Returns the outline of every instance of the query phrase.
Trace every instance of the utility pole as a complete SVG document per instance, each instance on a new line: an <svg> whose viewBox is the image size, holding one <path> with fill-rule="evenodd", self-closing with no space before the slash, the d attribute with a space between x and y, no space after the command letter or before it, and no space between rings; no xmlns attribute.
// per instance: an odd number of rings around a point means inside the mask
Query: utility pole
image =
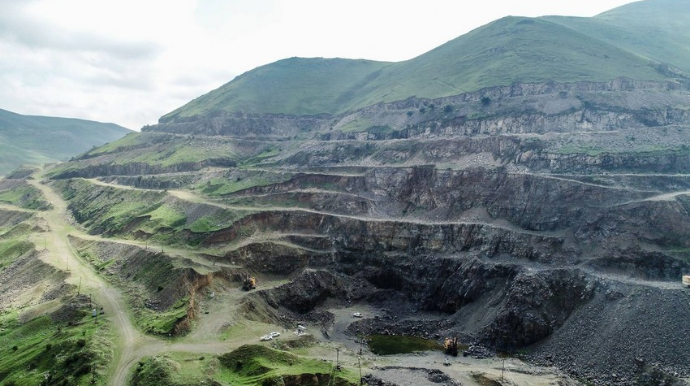
<svg viewBox="0 0 690 386"><path fill-rule="evenodd" d="M339 370L339 348L336 348L336 370Z"/></svg>
<svg viewBox="0 0 690 386"><path fill-rule="evenodd" d="M501 380L503 383L504 378L505 364L505 358L503 358L503 363L501 376Z"/></svg>
<svg viewBox="0 0 690 386"><path fill-rule="evenodd" d="M78 291L78 295L80 295L81 281L82 277L81 279L81 275L79 279Z"/></svg>
<svg viewBox="0 0 690 386"><path fill-rule="evenodd" d="M360 378L359 383L361 386L363 382L362 376L361 361L361 356L358 356L358 362Z"/></svg>

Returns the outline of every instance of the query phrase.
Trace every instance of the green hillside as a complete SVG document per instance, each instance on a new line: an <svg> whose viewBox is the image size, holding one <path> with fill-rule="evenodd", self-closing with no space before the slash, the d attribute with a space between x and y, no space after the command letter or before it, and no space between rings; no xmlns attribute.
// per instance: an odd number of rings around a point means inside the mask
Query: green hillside
<svg viewBox="0 0 690 386"><path fill-rule="evenodd" d="M646 53L632 50L630 46L618 43L626 36L622 31L620 38L603 39L593 35L585 28L570 28L570 18L538 18L506 17L472 31L411 60L395 63L388 63L348 59L296 58L283 60L249 71L223 86L162 117L160 122L218 111L256 113L281 113L293 115L310 115L324 113L337 113L377 103L408 99L412 96L432 98L459 94L491 86L506 85L516 82L543 82L606 81L621 77L643 80L662 80L667 78L656 69ZM644 19L633 12L627 12L625 17L600 15L590 22L606 26L611 17L624 25L628 18ZM685 47L690 46L678 36L670 40ZM678 20L683 21L690 12L679 11ZM658 41L639 43L652 46L663 45ZM652 2L668 2L672 0L656 0Z"/></svg>
<svg viewBox="0 0 690 386"><path fill-rule="evenodd" d="M35 116L26 116L0 109L0 175L4 175L23 164L38 164L63 160L71 157L97 146L120 138L131 131L115 124L76 119Z"/></svg>
<svg viewBox="0 0 690 386"><path fill-rule="evenodd" d="M550 16L543 19L561 24L567 27L651 59L674 66L686 72L690 72L690 1L682 0L647 0L624 5L591 18Z"/></svg>
<svg viewBox="0 0 690 386"><path fill-rule="evenodd" d="M508 85L515 82L533 82L552 81L561 82L584 81L605 81L624 76L636 79L661 80L662 76L649 66L648 61L614 46L573 31L560 25L543 20L518 17L506 17L472 31L414 59L389 66L386 73L368 84L349 108L363 106L382 101L402 100L412 96L433 98L458 94L498 85Z"/></svg>
<svg viewBox="0 0 690 386"><path fill-rule="evenodd" d="M357 94L359 88L368 83L389 63L363 60L304 58L290 58L257 68L237 77L232 81L209 93L196 99L165 116L166 120L176 117L190 116L217 110L240 111L251 113L282 113L298 115L311 115L323 113L333 113L339 110L338 106L351 104L352 97Z"/></svg>

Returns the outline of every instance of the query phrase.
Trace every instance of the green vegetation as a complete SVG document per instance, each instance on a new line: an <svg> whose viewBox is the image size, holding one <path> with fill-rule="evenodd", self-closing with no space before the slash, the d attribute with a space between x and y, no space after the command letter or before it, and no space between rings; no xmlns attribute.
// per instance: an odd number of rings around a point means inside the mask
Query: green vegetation
<svg viewBox="0 0 690 386"><path fill-rule="evenodd" d="M76 311L72 311L66 322L59 322L48 316L41 316L26 322L21 322L16 312L6 312L0 316L0 384L6 385L88 385L94 375L98 381L103 377L99 372L106 364L110 354L109 348L103 344L104 337L109 335L108 326L101 321L96 325L84 306Z"/></svg>
<svg viewBox="0 0 690 386"><path fill-rule="evenodd" d="M134 308L135 323L144 331L151 334L166 336L177 333L175 330L178 323L187 316L187 311L189 300L188 296L178 300L174 305L164 312L157 312L144 308Z"/></svg>
<svg viewBox="0 0 690 386"><path fill-rule="evenodd" d="M179 386L220 383L238 386L254 386L288 384L311 386L346 386L358 384L355 372L345 369L334 372L333 363L310 359L305 359L289 353L257 345L245 345L229 353L214 357L175 353L159 356L144 358L137 363L130 385L165 386ZM335 378L331 383L331 374L335 374Z"/></svg>
<svg viewBox="0 0 690 386"><path fill-rule="evenodd" d="M341 371L334 371L332 363L317 360L301 358L291 353L275 350L264 346L254 345L245 345L227 354L222 355L218 358L223 368L218 375L218 380L233 385L254 385L271 384L271 380L290 377L301 380L298 382L291 382L291 384L299 384L317 386L358 384L356 375L352 372L345 369ZM336 374L334 382L330 382L330 374Z"/></svg>
<svg viewBox="0 0 690 386"><path fill-rule="evenodd" d="M619 7L591 18L575 17L558 17L554 16L544 17L545 20L561 24L571 29L661 63L667 63L684 71L690 72L690 51L687 46L690 39L690 31L686 26L690 24L690 3L685 1L665 0L635 2Z"/></svg>
<svg viewBox="0 0 690 386"><path fill-rule="evenodd" d="M85 153L86 156L91 157L103 154L112 153L138 147L146 147L154 143L154 139L157 143L163 142L167 142L171 136L162 134L152 133L131 132L116 141L108 143L93 149Z"/></svg>
<svg viewBox="0 0 690 386"><path fill-rule="evenodd" d="M34 244L28 241L19 239L0 239L0 271L14 262L19 257L34 249Z"/></svg>
<svg viewBox="0 0 690 386"><path fill-rule="evenodd" d="M387 355L411 353L418 351L429 351L442 349L442 346L434 340L421 338L412 336L398 335L372 335L367 338L368 345L372 352L378 355Z"/></svg>
<svg viewBox="0 0 690 386"><path fill-rule="evenodd" d="M395 63L389 63L355 60L314 58L310 59L294 58L283 60L251 70L216 90L196 99L161 118L162 122L218 111L254 113L281 113L293 115L334 114L377 103L403 100L412 96L434 98L459 94L487 87L511 84L515 82L542 82L607 81L621 77L644 80L663 80L676 75L660 72L636 51L627 46L620 48L620 39L603 40L565 26L561 20L538 18L506 17L472 31L411 60ZM345 126L343 131L360 131L371 125L354 121ZM678 44L687 52L687 38L679 37ZM650 47L663 47L658 34ZM417 113L424 114L432 110L430 106L421 108ZM483 105L488 106L491 99L484 99Z"/></svg>
<svg viewBox="0 0 690 386"><path fill-rule="evenodd" d="M192 101L162 118L164 121L177 117L191 116L215 110L296 114L305 115L333 112L336 106L348 104L357 94L359 88L375 78L388 63L363 60L290 58L260 67L241 75L222 87Z"/></svg>
<svg viewBox="0 0 690 386"><path fill-rule="evenodd" d="M128 302L132 307L133 321L140 330L152 334L166 336L183 332L177 331L178 323L186 317L189 303L189 296L183 296L184 291L179 291L177 287L186 273L184 268L177 268L172 259L153 252L137 250L115 257L103 255L96 242L84 242L77 249L81 258L89 263L99 271L108 271L104 278L127 294ZM152 300L161 301L158 297L162 291L166 291L164 302L175 302L164 310L155 310L147 307L146 302Z"/></svg>
<svg viewBox="0 0 690 386"><path fill-rule="evenodd" d="M11 204L25 209L46 210L50 208L50 203L46 201L41 192L37 189L23 181L22 182L8 189L4 190L2 189L2 185L0 185L0 202Z"/></svg>
<svg viewBox="0 0 690 386"><path fill-rule="evenodd" d="M0 175L6 174L23 164L40 164L67 159L91 148L119 138L125 135L129 130L117 125L84 120L35 116L24 116L0 109Z"/></svg>
<svg viewBox="0 0 690 386"><path fill-rule="evenodd" d="M234 222L254 212L250 211L236 211L232 212L228 211L219 211L213 215L201 217L188 226L188 229L194 232L199 233L212 232L229 227Z"/></svg>
<svg viewBox="0 0 690 386"><path fill-rule="evenodd" d="M199 141L197 142L169 144L168 146L164 147L157 146L153 148L149 148L138 155L130 159L126 158L118 158L118 162L123 163L139 162L153 165L168 166L177 164L192 163L213 159L228 158L233 158L232 149L218 144L209 147L205 141Z"/></svg>
<svg viewBox="0 0 690 386"><path fill-rule="evenodd" d="M348 122L344 125L339 128L341 132L361 132L372 126L373 122L369 119L363 118L358 119L354 119Z"/></svg>
<svg viewBox="0 0 690 386"><path fill-rule="evenodd" d="M153 232L161 228L174 228L182 226L186 224L187 217L182 208L167 204L162 204L155 209L142 215L142 217L149 216L149 228L152 224Z"/></svg>
<svg viewBox="0 0 690 386"><path fill-rule="evenodd" d="M235 176L217 177L195 186L195 190L200 190L204 194L212 197L217 196L221 196L258 186L266 186L287 181L294 175L291 173L280 173L258 172L247 172Z"/></svg>
<svg viewBox="0 0 690 386"><path fill-rule="evenodd" d="M178 170L194 170L194 164L206 161L212 161L226 165L232 164L244 157L251 157L251 147L247 150L230 138L206 137L186 137L154 132L145 132L130 134L121 139L92 150L75 160L61 164L51 170L46 176L52 177L61 176L68 172L78 170L84 166L77 161L86 158L102 157L101 163L116 167L123 165L135 163L141 165L136 167L147 172L138 172L145 174L149 171L181 165Z"/></svg>
<svg viewBox="0 0 690 386"><path fill-rule="evenodd" d="M78 180L58 181L56 185L67 199L72 201L71 208L73 208L76 219L88 227L98 228L107 234L120 233L130 223L154 212L161 206L166 194L161 192L119 189L95 185L85 180ZM178 216L171 216L169 208L165 208L153 214L158 215L158 226L165 226L168 222L178 220Z"/></svg>
<svg viewBox="0 0 690 386"><path fill-rule="evenodd" d="M186 386L199 385L204 384L205 380L199 367L204 367L208 362L204 356L198 356L191 358L176 358L169 355L144 358L138 362L131 380L130 386Z"/></svg>

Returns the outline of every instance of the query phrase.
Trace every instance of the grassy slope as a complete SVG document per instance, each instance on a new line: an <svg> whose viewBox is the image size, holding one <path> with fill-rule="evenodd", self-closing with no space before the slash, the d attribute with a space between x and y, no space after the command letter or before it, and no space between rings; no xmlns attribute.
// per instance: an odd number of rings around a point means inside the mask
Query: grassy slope
<svg viewBox="0 0 690 386"><path fill-rule="evenodd" d="M593 37L652 59L669 64L690 73L690 29L686 27L690 24L690 2L683 0L647 0L626 5L609 11L592 18L566 17L547 17L543 19L561 24L575 30Z"/></svg>
<svg viewBox="0 0 690 386"><path fill-rule="evenodd" d="M306 115L322 113L336 113L381 102L402 100L412 96L433 98L458 94L486 87L520 82L561 81L605 81L624 76L636 79L659 80L664 78L652 68L646 58L545 19L506 17L472 31L414 59L397 63L388 63L331 59L287 59L249 71L220 88L202 96L161 118L163 122L176 118L222 110L232 112L241 111L255 113L282 113L294 115Z"/></svg>
<svg viewBox="0 0 690 386"><path fill-rule="evenodd" d="M83 152L96 145L100 145L123 137L129 130L118 125L77 119L34 116L25 116L0 109L0 174L6 174L20 165L26 163L45 163L65 159Z"/></svg>
<svg viewBox="0 0 690 386"><path fill-rule="evenodd" d="M663 79L646 62L639 57L608 44L544 20L515 17L506 17L472 31L412 60L394 65L386 75L380 77L366 87L366 91L357 101L357 105L366 105L382 101L400 100L413 95L420 97L436 97L454 95L496 85L506 85L516 82L530 82L553 81L560 82L583 81L606 81L622 76L638 79Z"/></svg>
<svg viewBox="0 0 690 386"><path fill-rule="evenodd" d="M50 207L50 203L46 201L40 191L27 183L22 183L8 189L4 189L1 183L0 186L0 203L5 203L18 206L19 207L27 209L45 210Z"/></svg>
<svg viewBox="0 0 690 386"><path fill-rule="evenodd" d="M389 63L363 60L290 58L257 68L242 75L218 89L196 99L165 116L164 120L177 116L189 116L214 110L241 111L252 113L278 113L312 115L322 113L334 113L339 105L348 104L360 85L365 83Z"/></svg>

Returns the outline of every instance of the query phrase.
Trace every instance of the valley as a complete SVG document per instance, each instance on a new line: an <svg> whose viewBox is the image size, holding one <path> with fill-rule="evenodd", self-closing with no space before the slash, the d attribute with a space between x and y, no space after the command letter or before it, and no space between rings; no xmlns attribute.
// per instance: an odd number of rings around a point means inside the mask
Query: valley
<svg viewBox="0 0 690 386"><path fill-rule="evenodd" d="M289 58L259 67L161 117L158 122L63 161L16 168L0 180L0 385L146 385L475 386L680 386L689 384L690 291L680 279L690 271L690 83L684 51L650 47L650 32L671 47L685 47L684 33L671 34L690 14L684 1L644 0L589 18L507 17L488 24L417 57L397 63L347 59ZM677 21L668 25L649 24L661 18Z"/></svg>
<svg viewBox="0 0 690 386"><path fill-rule="evenodd" d="M92 293L113 329L112 363L99 371L102 379L114 385L151 381L147 374L166 374L169 384L259 382L221 364L227 353L253 350L258 345L286 350L305 360L328 358L322 365L305 365L298 371L332 374L334 350L345 367L341 382L357 382L359 367L372 378L394 382L398 368L413 368L410 379L438 370L463 384L578 384L589 382L625 384L648 377L677 373L680 379L688 376L681 343L650 331L647 326L684 337L690 294L677 279L689 269L687 227L690 180L681 170L688 156L682 148L657 151L625 150L612 141L603 153L558 153L562 139L544 133L521 137L509 132L450 134L443 140L429 137L331 139L330 129L316 127L287 142L290 126L247 139L242 134L227 142L216 133L161 134L168 123L127 137L122 148L118 144L6 183L10 190L32 186L46 204L37 211L3 203L3 211L38 216L42 230L28 239L40 246L42 236L50 253L39 253L40 260L65 274L65 284ZM419 354L375 355L366 347L360 357L357 340L378 334L439 340L452 335L474 348L445 367L441 351ZM610 113L608 126L619 120L621 126L583 128L585 147L613 133L623 138L647 124L621 119L637 113ZM484 127L507 121L497 112L474 122L446 119L441 125L433 115L427 125L447 134L463 126ZM198 154L192 164L183 157L157 170L143 165L144 159L162 151ZM673 120L644 130L686 132ZM503 382L499 378L497 353L510 352ZM258 289L246 293L240 288L247 274L258 278ZM259 379L295 376L289 369L267 370ZM621 89L613 101L640 97L641 89ZM258 339L271 330L282 335L266 344ZM545 97L543 123L555 115ZM297 325L306 325L309 339L293 334ZM511 101L494 100L495 105L512 105L525 96L510 96ZM680 90L665 98L686 99L687 92ZM663 171L649 165L670 160ZM586 169L572 167L589 156ZM222 152L231 156L220 162L212 159ZM450 109L463 112L464 101ZM439 158L452 169L432 163ZM381 111L398 114L385 104ZM637 322L612 323L622 318ZM575 172L561 172L564 164ZM409 122L404 130L420 126ZM363 319L350 316L362 311Z"/></svg>

